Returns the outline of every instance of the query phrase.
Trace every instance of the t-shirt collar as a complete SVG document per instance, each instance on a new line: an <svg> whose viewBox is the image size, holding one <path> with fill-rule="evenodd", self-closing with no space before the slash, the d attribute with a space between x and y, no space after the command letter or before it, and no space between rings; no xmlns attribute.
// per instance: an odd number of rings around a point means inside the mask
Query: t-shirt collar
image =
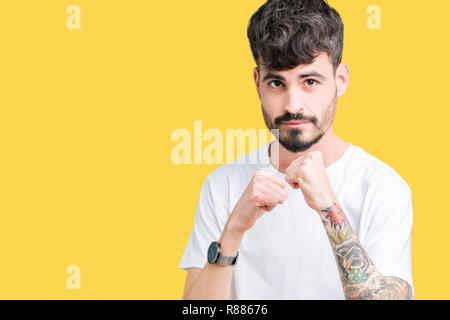
<svg viewBox="0 0 450 320"><path fill-rule="evenodd" d="M327 173L333 172L339 169L342 165L346 163L352 152L353 152L354 146L353 144L349 142L349 144L346 150L342 156L333 163L327 167L326 168ZM284 176L285 174L275 169L270 160L269 153L269 148L272 142L276 141L274 139L273 141L266 143L263 147L263 157L262 162L264 166L268 171L280 176Z"/></svg>

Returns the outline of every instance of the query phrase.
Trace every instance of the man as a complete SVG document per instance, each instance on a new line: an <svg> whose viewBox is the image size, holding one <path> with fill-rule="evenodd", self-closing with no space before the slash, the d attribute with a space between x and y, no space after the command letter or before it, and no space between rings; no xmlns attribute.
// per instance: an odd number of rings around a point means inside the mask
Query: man
<svg viewBox="0 0 450 320"><path fill-rule="evenodd" d="M246 160L256 153L270 165L241 163L242 157L218 168L208 175L201 190L193 229L179 267L188 270L183 299L413 299L411 260L412 197L410 188L396 171L361 148L339 138L333 132L333 122L338 98L345 93L349 79L349 67L341 61L343 46L343 24L339 14L323 0L268 0L251 18L248 29L248 36L257 66L254 70L254 78L266 125L276 133L276 140L244 156Z"/></svg>

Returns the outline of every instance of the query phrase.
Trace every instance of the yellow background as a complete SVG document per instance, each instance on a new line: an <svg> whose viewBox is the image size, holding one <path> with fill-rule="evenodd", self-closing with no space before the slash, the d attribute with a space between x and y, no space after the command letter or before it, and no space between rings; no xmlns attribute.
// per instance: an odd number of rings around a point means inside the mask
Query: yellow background
<svg viewBox="0 0 450 320"><path fill-rule="evenodd" d="M181 299L186 274L178 265L191 231L200 189L205 177L219 165L174 165L171 160L171 150L177 143L170 140L173 130L184 128L193 133L194 120L202 120L204 130L217 127L225 135L225 129L265 128L252 76L253 61L246 35L247 24L252 14L264 1L209 1L137 1L76 0L33 1L5 0L0 3L0 151L0 299ZM448 121L450 114L447 79L449 72L447 45L450 2L443 0L432 2L397 0L334 0L329 3L341 13L345 26L344 61L349 64L351 72L349 90L339 101L334 130L341 138L361 147L394 168L408 183L413 192L414 222L412 238L413 276L417 299L449 299L448 211ZM373 4L379 5L382 15L382 30L368 30L366 8ZM68 30L66 9L72 3L81 8L81 30ZM81 290L69 290L66 286L68 265L78 265L81 269Z"/></svg>

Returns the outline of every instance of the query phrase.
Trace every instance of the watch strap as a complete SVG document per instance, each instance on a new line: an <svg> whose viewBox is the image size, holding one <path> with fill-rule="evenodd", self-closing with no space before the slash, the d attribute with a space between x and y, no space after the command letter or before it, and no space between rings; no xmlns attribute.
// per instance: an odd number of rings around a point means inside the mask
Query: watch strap
<svg viewBox="0 0 450 320"><path fill-rule="evenodd" d="M219 255L216 261L216 264L226 266L233 265L236 263L239 253L239 251L236 256L224 256L220 254Z"/></svg>

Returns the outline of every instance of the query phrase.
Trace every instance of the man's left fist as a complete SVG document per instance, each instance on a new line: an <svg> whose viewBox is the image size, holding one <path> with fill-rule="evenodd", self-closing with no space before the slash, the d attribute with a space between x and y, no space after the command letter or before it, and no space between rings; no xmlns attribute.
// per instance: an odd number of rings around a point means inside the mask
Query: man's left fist
<svg viewBox="0 0 450 320"><path fill-rule="evenodd" d="M308 152L291 162L285 173L285 180L295 189L300 188L303 194L305 200L310 207L316 211L321 212L319 211L332 205L333 201L337 202L335 195L331 188L324 163L322 153L319 151L311 151L313 152Z"/></svg>

